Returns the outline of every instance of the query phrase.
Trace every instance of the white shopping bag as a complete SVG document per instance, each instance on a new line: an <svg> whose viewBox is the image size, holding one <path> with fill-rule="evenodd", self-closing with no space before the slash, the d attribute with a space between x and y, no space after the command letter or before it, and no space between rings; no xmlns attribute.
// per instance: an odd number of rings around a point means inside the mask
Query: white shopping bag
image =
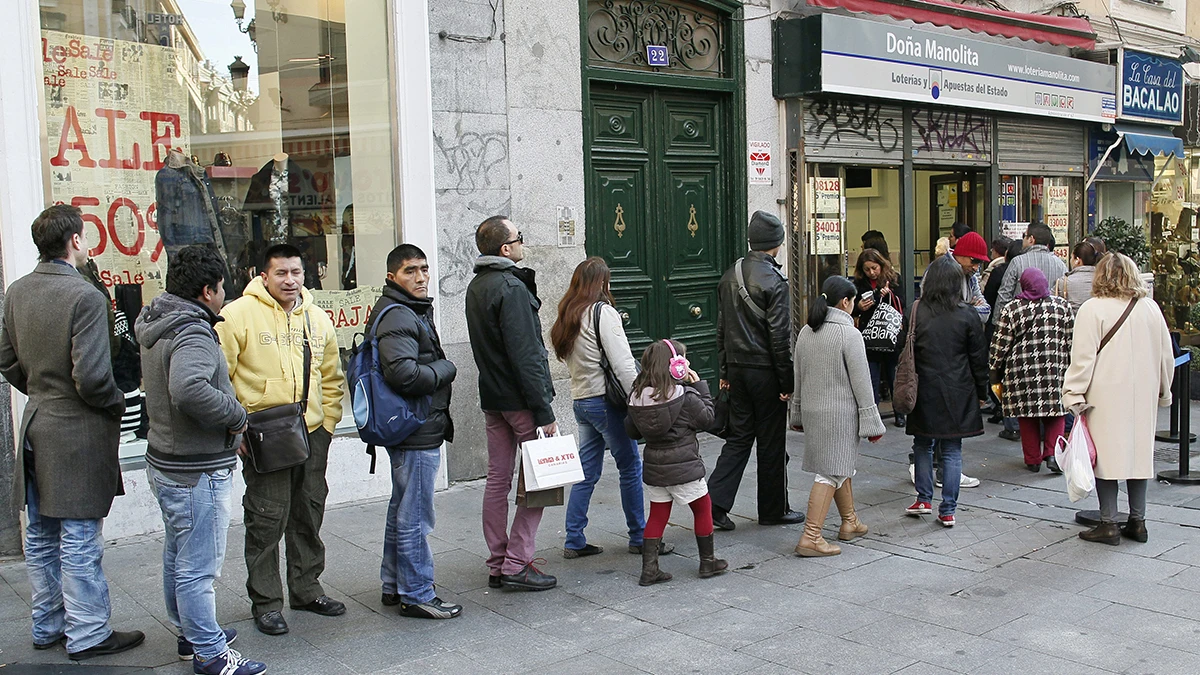
<svg viewBox="0 0 1200 675"><path fill-rule="evenodd" d="M540 427L537 432L538 438L521 443L522 462L526 491L545 490L572 484L583 480L584 476L577 446L573 435L545 436Z"/></svg>
<svg viewBox="0 0 1200 675"><path fill-rule="evenodd" d="M1086 422L1086 417L1080 415L1068 439L1060 438L1055 448L1055 458L1067 481L1067 490L1070 501L1077 502L1090 494L1095 488L1095 478L1093 469L1094 455L1094 447Z"/></svg>

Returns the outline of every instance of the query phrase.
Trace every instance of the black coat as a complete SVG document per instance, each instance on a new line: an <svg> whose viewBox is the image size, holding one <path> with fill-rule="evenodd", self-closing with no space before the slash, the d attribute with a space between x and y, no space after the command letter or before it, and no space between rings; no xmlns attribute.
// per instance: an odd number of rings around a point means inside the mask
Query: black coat
<svg viewBox="0 0 1200 675"><path fill-rule="evenodd" d="M860 332L866 328L876 310L882 302L887 302L898 309L903 315L904 311L903 301L899 294L899 289L895 286L891 287L890 297L885 298L881 289L872 288L870 279L855 277L853 281L857 291L851 314L856 320L856 324ZM859 301L863 299L866 294L870 294L876 303L868 310L860 310L858 306ZM885 356L894 358L897 353L875 352L868 350L868 358L871 359L873 354L877 357ZM903 330L898 339L898 345L902 347L906 338Z"/></svg>
<svg viewBox="0 0 1200 675"><path fill-rule="evenodd" d="M771 256L759 251L751 251L744 257L743 266L746 288L751 300L766 313L765 319L759 319L740 297L735 265L730 267L720 280L718 287L718 317L717 337L719 378L727 380L729 366L768 369L775 371L780 393L791 393L794 386L791 344L790 296L787 281L780 272L780 266Z"/></svg>
<svg viewBox="0 0 1200 675"><path fill-rule="evenodd" d="M918 378L916 407L908 417L906 430L907 434L933 438L961 438L982 435L984 431L979 401L987 399L989 378L984 327L976 310L962 302L953 312L932 316L932 309L919 302L914 305L917 315L909 320L910 331L915 320L914 362Z"/></svg>
<svg viewBox="0 0 1200 675"><path fill-rule="evenodd" d="M456 376L456 366L445 357L434 323L432 300L414 298L389 279L381 297L373 308L371 316L375 316L389 305L400 304L407 308L393 309L384 316L375 328L378 344L380 363L385 380L394 391L405 396L432 396L430 412L424 425L397 447L407 450L423 450L441 447L443 441L453 441L454 430L449 411L451 396L451 384Z"/></svg>
<svg viewBox="0 0 1200 675"><path fill-rule="evenodd" d="M544 426L556 421L551 405L554 393L538 312L542 303L537 296L534 271L518 267L510 260L497 256L481 256L475 263L475 275L468 286L465 302L470 343L479 373L479 388L481 408L486 411L531 411L536 425Z"/></svg>
<svg viewBox="0 0 1200 675"><path fill-rule="evenodd" d="M646 439L643 463L643 480L647 485L658 486L680 485L705 477L706 471L700 452L696 432L713 426L714 406L707 383L702 380L682 387L682 395L664 402L654 402L636 392L625 420L625 430L631 439ZM639 401L650 405L638 405Z"/></svg>

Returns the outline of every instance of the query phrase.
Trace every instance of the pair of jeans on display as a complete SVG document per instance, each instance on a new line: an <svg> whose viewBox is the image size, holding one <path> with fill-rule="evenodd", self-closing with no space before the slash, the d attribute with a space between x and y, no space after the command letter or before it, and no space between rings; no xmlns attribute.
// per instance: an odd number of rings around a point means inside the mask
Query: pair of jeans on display
<svg viewBox="0 0 1200 675"><path fill-rule="evenodd" d="M161 509L165 530L163 557L163 584L168 618L193 647L195 654L202 662L225 654L227 647L225 635L217 620L214 581L219 576L225 558L227 535L230 520L233 479L232 468L196 474L196 483L192 485L165 474L153 467L147 467L148 481Z"/></svg>
<svg viewBox="0 0 1200 675"><path fill-rule="evenodd" d="M25 560L31 586L32 606L32 639L36 645L50 645L66 636L68 653L80 652L95 646L107 639L112 633L109 623L111 609L108 586L102 567L103 540L101 519L60 519L41 515L36 479L32 470L32 453L26 453L26 494L28 522L25 539Z"/></svg>
<svg viewBox="0 0 1200 675"><path fill-rule="evenodd" d="M584 530L588 523L588 511L594 488L602 473L606 446L611 452L620 475L620 494L629 535L629 545L641 547L645 522L642 481L642 466L636 443L624 431L624 414L613 409L602 395L573 401L573 410L578 426L579 453L585 480L572 485L566 512L566 530L565 549L581 550L587 545Z"/></svg>
<svg viewBox="0 0 1200 675"><path fill-rule="evenodd" d="M386 594L398 594L402 602L409 605L431 602L436 596L433 583L433 555L427 539L435 524L433 498L436 479L440 465L440 449L416 450L389 449L392 483L392 494L388 505L381 570L382 592Z"/></svg>
<svg viewBox="0 0 1200 675"><path fill-rule="evenodd" d="M933 460L935 443L940 446L942 477L942 498L939 508L939 515L951 515L955 513L959 493L962 469L962 439L936 439L920 436L914 436L913 445L914 463L915 467L914 480L917 493L917 501L932 503L934 487L934 474Z"/></svg>

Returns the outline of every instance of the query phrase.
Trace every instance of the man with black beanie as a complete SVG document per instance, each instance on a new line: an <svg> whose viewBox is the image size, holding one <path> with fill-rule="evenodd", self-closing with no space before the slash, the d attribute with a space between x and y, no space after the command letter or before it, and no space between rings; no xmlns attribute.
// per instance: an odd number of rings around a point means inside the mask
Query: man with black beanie
<svg viewBox="0 0 1200 675"><path fill-rule="evenodd" d="M787 402L793 390L789 289L776 258L785 239L785 230L777 216L758 210L751 218L748 230L750 251L724 274L718 286L718 364L721 389L730 392L729 436L709 480L715 526L727 531L736 527L727 514L731 510L752 448L758 442L758 520L763 525L803 523L804 515L792 511L788 502L786 472L787 456L785 447Z"/></svg>

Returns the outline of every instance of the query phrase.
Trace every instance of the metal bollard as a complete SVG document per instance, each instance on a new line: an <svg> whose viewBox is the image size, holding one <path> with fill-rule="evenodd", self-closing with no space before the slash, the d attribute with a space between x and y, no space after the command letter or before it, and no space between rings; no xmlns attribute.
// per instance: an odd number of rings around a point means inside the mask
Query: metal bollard
<svg viewBox="0 0 1200 675"><path fill-rule="evenodd" d="M1173 427L1178 426L1176 440L1179 444L1179 470L1167 470L1157 474L1158 479L1166 482L1191 485L1200 483L1200 474L1190 474L1190 445L1196 438L1190 431L1190 353L1186 352L1176 360L1173 391L1173 408L1178 407L1177 415L1173 417Z"/></svg>

